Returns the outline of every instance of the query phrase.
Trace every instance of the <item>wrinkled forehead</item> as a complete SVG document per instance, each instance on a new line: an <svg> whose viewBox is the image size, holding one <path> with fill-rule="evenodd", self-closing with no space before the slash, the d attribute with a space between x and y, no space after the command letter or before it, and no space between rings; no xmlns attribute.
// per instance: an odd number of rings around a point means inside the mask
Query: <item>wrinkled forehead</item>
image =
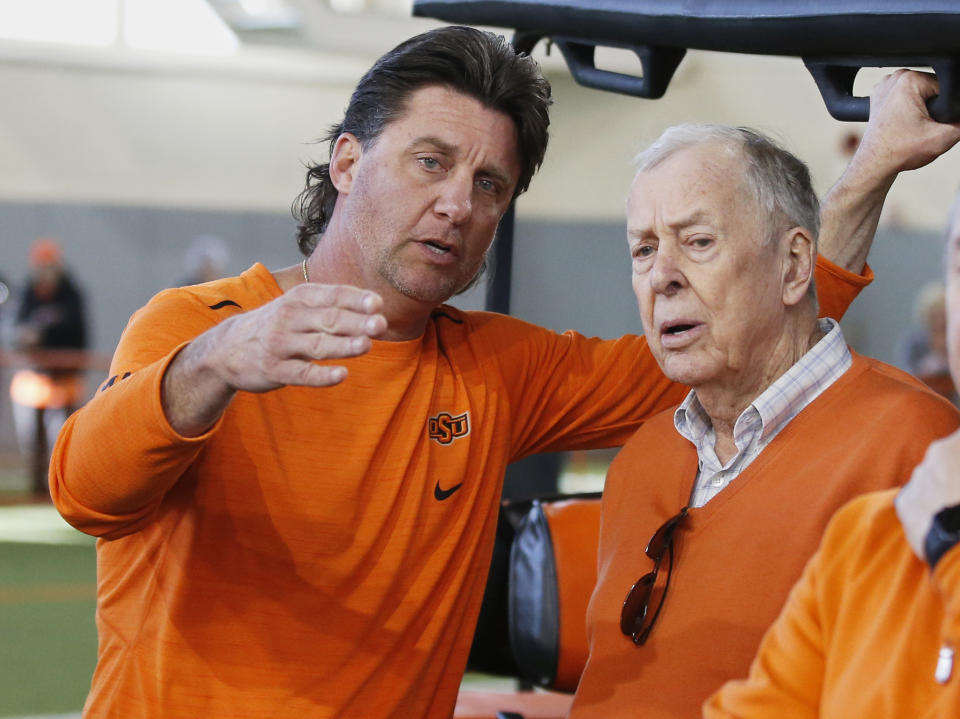
<svg viewBox="0 0 960 719"><path fill-rule="evenodd" d="M686 184L693 182L698 184L700 188L713 190L728 189L733 185L738 187L748 184L749 180L748 160L740 149L728 143L711 140L688 144L674 149L651 164L641 165L635 171L631 185L631 194L634 187L645 182L652 177L660 178L669 177L677 181L682 176Z"/></svg>
<svg viewBox="0 0 960 719"><path fill-rule="evenodd" d="M735 215L744 220L749 218L760 219L760 209L756 194L748 178L746 163L742 155L719 143L700 143L679 149L651 166L639 169L635 174L628 193L626 205L629 224L639 222L652 210L670 217L708 214L718 220Z"/></svg>

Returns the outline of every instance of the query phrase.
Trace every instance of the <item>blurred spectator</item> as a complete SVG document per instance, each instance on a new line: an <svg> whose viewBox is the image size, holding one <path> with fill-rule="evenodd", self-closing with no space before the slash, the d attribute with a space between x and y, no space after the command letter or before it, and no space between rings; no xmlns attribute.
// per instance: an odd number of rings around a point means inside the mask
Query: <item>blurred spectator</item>
<svg viewBox="0 0 960 719"><path fill-rule="evenodd" d="M8 306L6 304L10 297L10 287L3 276L0 276L0 346L8 339L8 335L7 331L8 327L5 321L5 312Z"/></svg>
<svg viewBox="0 0 960 719"><path fill-rule="evenodd" d="M956 404L958 399L957 391L950 376L947 354L945 290L942 282L935 281L927 284L919 291L914 304L914 320L915 328L908 337L901 350L900 364L907 370L922 380L937 392L947 397Z"/></svg>
<svg viewBox="0 0 960 719"><path fill-rule="evenodd" d="M229 257L229 250L227 244L221 237L213 235L200 235L194 239L186 253L186 266L187 274L180 283L180 287L204 283L223 278L226 274Z"/></svg>
<svg viewBox="0 0 960 719"><path fill-rule="evenodd" d="M11 380L11 394L18 441L23 453L34 456L33 491L40 494L46 494L45 470L47 450L67 417L83 399L85 393L80 358L72 359L46 351L67 349L82 350L88 345L83 297L64 267L62 251L57 242L50 238L38 238L30 249L30 274L18 298L15 318L13 342L16 350L31 353L32 368L18 370Z"/></svg>

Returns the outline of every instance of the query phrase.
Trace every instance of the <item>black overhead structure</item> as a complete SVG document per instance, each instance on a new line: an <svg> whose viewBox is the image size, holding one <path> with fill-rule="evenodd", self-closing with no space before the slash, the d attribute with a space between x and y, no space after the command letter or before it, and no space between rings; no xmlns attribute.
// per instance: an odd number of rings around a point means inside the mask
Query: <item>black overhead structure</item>
<svg viewBox="0 0 960 719"><path fill-rule="evenodd" d="M832 116L842 120L867 120L869 99L852 97L853 78L861 67L929 66L935 70L944 91L930 105L935 120L960 121L960 81L957 77L960 60L960 1L950 0L414 0L414 14L457 23L498 26L516 29L515 45L528 52L540 39L549 38L560 48L576 80L585 86L649 98L661 97L687 49L801 57L814 76ZM594 50L600 46L630 49L639 56L643 77L601 70L594 66Z"/></svg>
<svg viewBox="0 0 960 719"><path fill-rule="evenodd" d="M939 81L941 93L928 102L932 118L945 122L960 121L960 0L414 0L414 14L454 23L514 28L513 45L527 53L542 39L549 39L560 49L576 81L585 86L651 99L662 97L687 49L800 57L813 76L830 114L838 120L863 121L869 117L869 98L853 96L854 78L862 67L932 67ZM504 219L493 263L494 279L487 305L490 310L509 312L509 258L512 250L513 214ZM641 77L597 68L594 56L597 46L632 50L641 61Z"/></svg>

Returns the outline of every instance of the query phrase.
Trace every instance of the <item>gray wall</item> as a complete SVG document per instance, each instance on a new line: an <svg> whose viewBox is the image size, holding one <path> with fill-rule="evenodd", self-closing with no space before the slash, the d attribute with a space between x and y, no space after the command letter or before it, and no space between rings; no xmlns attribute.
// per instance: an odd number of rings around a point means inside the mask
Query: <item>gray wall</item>
<svg viewBox="0 0 960 719"><path fill-rule="evenodd" d="M16 286L26 275L28 247L37 235L51 235L61 239L70 268L87 295L93 349L110 354L130 314L160 289L175 284L184 276L186 249L199 234L216 234L228 242L231 252L228 271L234 275L259 260L272 270L295 263L300 258L293 239L294 224L290 216L282 213L205 211L78 205L0 204L0 276ZM574 329L588 335L608 337L641 330L630 282L624 224L615 222L553 222L523 219L522 202L516 231L512 305L512 314L557 330ZM935 233L879 233L870 261L879 280L861 294L843 322L850 341L860 352L893 362L897 344L909 326L914 292L927 280L940 275L941 240ZM14 446L7 390L9 370L0 370L0 449ZM482 308L485 294L482 287L454 302L465 308ZM98 372L89 378L91 391L103 376Z"/></svg>
<svg viewBox="0 0 960 719"><path fill-rule="evenodd" d="M942 280L944 276L943 254L944 242L942 234L934 232L912 232L901 230L881 230L876 237L869 261L877 279L861 293L844 318L842 325L848 341L857 351L897 365L899 347L913 326L913 305L918 290L930 280Z"/></svg>
<svg viewBox="0 0 960 719"><path fill-rule="evenodd" d="M630 281L625 225L620 223L518 222L514 265L512 314L558 330L573 328L585 334L612 337L628 332L642 332ZM917 290L928 281L942 277L942 238L938 233L880 230L877 235L869 260L878 280L863 290L841 323L848 341L858 352L895 364L898 345L911 327L913 302Z"/></svg>
<svg viewBox="0 0 960 719"><path fill-rule="evenodd" d="M526 320L560 331L572 329L589 336L614 337L627 333L642 333L636 302L630 283L630 263L627 249L625 224L618 222L566 222L524 221L521 217L517 222L513 273L511 313Z"/></svg>
<svg viewBox="0 0 960 719"><path fill-rule="evenodd" d="M299 256L293 237L294 225L292 219L279 214L172 210L100 206L16 204L0 204L0 273L12 284L21 284L27 272L27 252L37 235L52 235L63 245L66 261L74 277L86 292L91 318L93 348L109 352L116 343L129 315L159 290L178 283L186 273L185 256L187 248L197 236L207 234L218 235L228 242L230 249L229 273L241 272L257 258L272 266L285 266L298 262Z"/></svg>
<svg viewBox="0 0 960 719"><path fill-rule="evenodd" d="M237 274L259 260L273 269L293 264L300 258L293 236L295 225L289 215L258 212L227 212L77 205L25 204L0 204L0 274L15 292L2 309L6 325L14 311L16 292L28 273L28 249L37 235L55 236L63 246L66 263L86 297L92 349L111 354L130 315L159 290L179 283L186 273L185 257L187 248L198 235L209 234L221 236L230 246L229 274ZM0 450L15 447L8 392L10 369L0 367ZM105 373L99 372L88 375L88 388L92 392Z"/></svg>

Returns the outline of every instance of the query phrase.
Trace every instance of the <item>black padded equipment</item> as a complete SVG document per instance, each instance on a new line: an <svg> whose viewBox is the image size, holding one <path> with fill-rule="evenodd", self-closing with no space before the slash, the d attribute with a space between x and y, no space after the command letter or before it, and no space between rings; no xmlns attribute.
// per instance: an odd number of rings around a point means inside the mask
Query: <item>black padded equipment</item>
<svg viewBox="0 0 960 719"><path fill-rule="evenodd" d="M941 84L941 94L929 102L931 114L937 121L960 121L960 2L956 0L414 0L414 14L457 23L515 28L514 45L528 52L540 39L549 38L559 47L576 80L583 85L648 98L661 97L687 49L801 57L813 75L832 116L844 120L867 120L870 99L852 96L853 80L860 67L933 67ZM599 69L594 64L595 48L601 46L631 49L641 59L642 77Z"/></svg>
<svg viewBox="0 0 960 719"><path fill-rule="evenodd" d="M560 626L557 586L557 574L550 528L539 501L534 500L531 508L518 527L516 537L511 549L508 588L508 609L510 644L520 674L542 686L550 686L555 678Z"/></svg>
<svg viewBox="0 0 960 719"><path fill-rule="evenodd" d="M501 503L491 566L467 665L468 670L492 674L512 676L549 685L556 667L556 656L543 656L543 650L530 649L532 632L542 632L546 637L557 632L555 599L545 615L537 617L536 625L528 624L527 636L518 637L510 619L511 612L516 613L520 593L542 593L551 572L555 575L555 565L549 548L551 540L541 504L576 499L600 499L599 492L554 495L540 498L505 499ZM520 535L523 553L548 558L542 566L536 566L530 558L516 556L520 549L514 549ZM516 641L524 647L517 662ZM526 596L527 604L538 601ZM558 640L555 636L551 645L556 646ZM537 642L541 644L549 641L541 638Z"/></svg>

